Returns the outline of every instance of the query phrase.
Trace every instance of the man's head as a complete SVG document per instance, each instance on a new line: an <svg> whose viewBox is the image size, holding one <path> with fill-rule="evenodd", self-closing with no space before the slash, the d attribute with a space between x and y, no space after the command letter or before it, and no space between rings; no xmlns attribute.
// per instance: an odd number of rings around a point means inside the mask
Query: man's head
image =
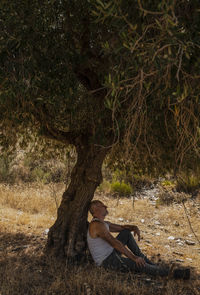
<svg viewBox="0 0 200 295"><path fill-rule="evenodd" d="M105 206L102 202L98 200L95 200L90 203L89 210L92 215L92 216L99 217L105 217L108 213L107 206Z"/></svg>

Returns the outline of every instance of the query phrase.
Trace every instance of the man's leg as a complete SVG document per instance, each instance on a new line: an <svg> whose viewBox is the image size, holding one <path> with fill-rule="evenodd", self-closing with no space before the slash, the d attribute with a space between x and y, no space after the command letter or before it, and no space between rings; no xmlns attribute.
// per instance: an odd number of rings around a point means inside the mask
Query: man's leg
<svg viewBox="0 0 200 295"><path fill-rule="evenodd" d="M154 276L167 276L169 273L169 269L167 268L163 268L155 265L151 265L147 263L146 264L146 265L142 267L138 267L135 262L128 258L121 257L117 252L118 251L114 250L111 255L104 260L102 264L103 267L107 269L111 269L124 272L128 272L132 271L138 273L145 273Z"/></svg>
<svg viewBox="0 0 200 295"><path fill-rule="evenodd" d="M163 276L168 276L169 272L169 268L164 268L157 265L153 265L146 263L145 266L141 267L138 267L135 262L128 258L121 257L123 263L127 266L129 270L139 273L143 273L154 276L160 276L165 277Z"/></svg>
<svg viewBox="0 0 200 295"><path fill-rule="evenodd" d="M125 229L121 231L116 238L129 248L132 252L134 254L137 256L142 257L145 261L147 263L151 265L154 265L154 263L149 260L141 251L134 238L130 231L127 229Z"/></svg>

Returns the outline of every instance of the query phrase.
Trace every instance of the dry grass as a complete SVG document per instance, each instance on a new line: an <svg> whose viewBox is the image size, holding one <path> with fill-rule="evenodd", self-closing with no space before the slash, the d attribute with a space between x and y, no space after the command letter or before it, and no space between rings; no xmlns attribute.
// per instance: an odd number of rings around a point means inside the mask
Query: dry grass
<svg viewBox="0 0 200 295"><path fill-rule="evenodd" d="M169 263L178 259L182 259L181 265L192 267L192 279L188 282L159 279L149 279L145 275L125 274L118 274L98 268L88 263L77 266L70 265L66 267L58 261L54 261L43 254L47 236L45 231L53 224L56 217L56 209L65 186L59 185L53 185L9 186L0 186L0 268L0 295L37 294L70 294L79 295L88 294L117 295L122 294L126 295L137 294L143 295L164 294L181 294L186 295L199 294L200 288L199 280L200 246L192 234L185 215L183 207L179 204L168 207L162 206L156 207L147 200L137 200L133 206L131 199L118 200L102 195L96 195L96 199L100 199L108 205L109 212L108 221L119 223L133 223L138 225L141 230L143 238L139 243L142 250L156 261L160 260ZM200 238L200 216L198 208L188 201L186 205L191 222L196 235ZM195 245L191 246L184 244L182 246L177 244L176 240L167 240L170 235L183 241L187 239L195 241ZM159 225L154 222L159 221Z"/></svg>

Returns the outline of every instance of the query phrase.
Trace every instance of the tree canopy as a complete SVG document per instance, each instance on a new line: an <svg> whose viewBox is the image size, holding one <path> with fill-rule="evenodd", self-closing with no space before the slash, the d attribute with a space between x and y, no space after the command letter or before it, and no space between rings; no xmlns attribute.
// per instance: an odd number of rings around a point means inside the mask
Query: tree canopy
<svg viewBox="0 0 200 295"><path fill-rule="evenodd" d="M125 143L125 146L134 148L134 156L141 160L148 157L156 164L159 157L165 153L165 160L171 158L179 164L186 153L192 150L193 154L198 151L199 129L199 84L200 72L199 68L200 56L199 52L200 40L199 32L200 22L199 1L136 1L42 1L6 1L1 1L0 24L1 35L0 50L1 70L0 74L1 92L1 126L7 128L33 127L46 136L74 144L79 136L88 137L92 142L106 146Z"/></svg>

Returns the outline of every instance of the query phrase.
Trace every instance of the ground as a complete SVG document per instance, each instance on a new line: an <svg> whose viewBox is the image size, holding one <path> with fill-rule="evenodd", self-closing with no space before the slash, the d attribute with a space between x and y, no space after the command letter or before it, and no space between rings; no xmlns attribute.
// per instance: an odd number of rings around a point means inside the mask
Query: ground
<svg viewBox="0 0 200 295"><path fill-rule="evenodd" d="M160 205L155 195L158 192L152 191L154 196L139 191L135 202L130 198L117 199L99 192L94 196L108 205L109 214L107 220L122 224L129 223L138 225L141 231L142 237L139 245L144 253L158 263L173 263L191 268L191 280L187 282L164 279L154 279L144 275L126 274L118 274L95 267L93 263L87 262L75 266L67 262L65 266L59 261L47 256L44 251L49 227L53 224L56 217L56 209L59 203L64 188L64 184L54 184L46 185L37 184L33 185L18 185L14 186L0 185L0 295L41 294L73 294L77 295L90 294L122 294L126 295L137 294L143 295L160 294L168 294L197 295L200 291L200 246L198 240L200 236L200 227L199 196L192 200L188 200L185 204L190 222L189 222L182 204Z"/></svg>

